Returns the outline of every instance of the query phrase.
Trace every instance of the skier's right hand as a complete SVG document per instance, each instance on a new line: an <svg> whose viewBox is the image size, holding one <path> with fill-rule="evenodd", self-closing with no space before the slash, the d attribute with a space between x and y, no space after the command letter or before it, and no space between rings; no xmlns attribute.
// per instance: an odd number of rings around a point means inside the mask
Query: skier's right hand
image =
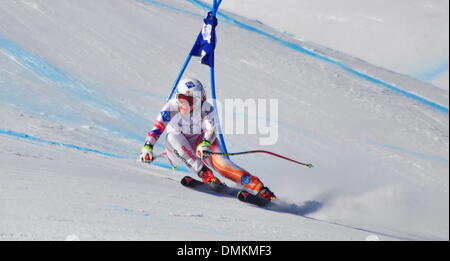
<svg viewBox="0 0 450 261"><path fill-rule="evenodd" d="M153 160L153 147L149 144L145 144L141 149L141 151L140 160L145 163L151 163Z"/></svg>

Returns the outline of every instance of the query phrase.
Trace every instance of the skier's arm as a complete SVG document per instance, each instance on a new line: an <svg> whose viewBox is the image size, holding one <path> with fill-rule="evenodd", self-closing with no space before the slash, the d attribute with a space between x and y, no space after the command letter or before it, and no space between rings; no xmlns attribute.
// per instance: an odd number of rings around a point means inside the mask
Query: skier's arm
<svg viewBox="0 0 450 261"><path fill-rule="evenodd" d="M148 133L146 137L145 144L153 147L155 145L159 138L166 128L166 127L175 115L176 114L176 110L174 110L173 105L173 101L171 100L163 106L157 117L157 118L153 125L152 129Z"/></svg>
<svg viewBox="0 0 450 261"><path fill-rule="evenodd" d="M204 129L204 135L203 140L206 141L211 144L215 141L217 135L216 133L216 129L214 121L214 119L204 119L203 122L203 127L204 125L203 131Z"/></svg>
<svg viewBox="0 0 450 261"><path fill-rule="evenodd" d="M153 148L160 136L164 131L166 127L173 117L176 112L173 109L173 103L174 102L170 101L164 105L159 114L151 130L147 134L144 146L141 149L141 155L140 159L144 162L149 163L153 161Z"/></svg>
<svg viewBox="0 0 450 261"><path fill-rule="evenodd" d="M213 144L216 138L217 134L217 130L215 125L214 112L213 114L214 108L210 105L209 104L210 107L205 110L205 114L202 121L202 126L203 138L202 142L198 145L196 149L196 153L198 157L202 158L206 157L203 154L204 151L211 151L211 144Z"/></svg>

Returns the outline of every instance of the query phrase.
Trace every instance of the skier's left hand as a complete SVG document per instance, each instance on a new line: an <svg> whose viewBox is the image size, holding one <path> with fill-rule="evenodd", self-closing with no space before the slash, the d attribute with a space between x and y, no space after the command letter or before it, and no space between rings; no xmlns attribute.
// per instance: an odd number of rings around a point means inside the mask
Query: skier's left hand
<svg viewBox="0 0 450 261"><path fill-rule="evenodd" d="M204 151L211 151L211 143L205 140L204 140L199 144L198 145L196 149L196 155L201 159L203 159L209 157L209 155L205 155Z"/></svg>

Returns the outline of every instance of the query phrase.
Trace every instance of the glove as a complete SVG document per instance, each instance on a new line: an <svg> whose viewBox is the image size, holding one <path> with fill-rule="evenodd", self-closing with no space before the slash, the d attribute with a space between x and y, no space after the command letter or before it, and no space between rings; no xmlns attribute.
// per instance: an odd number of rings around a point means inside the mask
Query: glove
<svg viewBox="0 0 450 261"><path fill-rule="evenodd" d="M204 151L211 151L211 143L205 140L204 140L199 144L198 145L196 149L196 155L201 159L203 159L209 157L209 155L205 155Z"/></svg>
<svg viewBox="0 0 450 261"><path fill-rule="evenodd" d="M145 144L141 149L141 153L140 160L145 163L151 163L153 160L153 147L151 145L147 144Z"/></svg>

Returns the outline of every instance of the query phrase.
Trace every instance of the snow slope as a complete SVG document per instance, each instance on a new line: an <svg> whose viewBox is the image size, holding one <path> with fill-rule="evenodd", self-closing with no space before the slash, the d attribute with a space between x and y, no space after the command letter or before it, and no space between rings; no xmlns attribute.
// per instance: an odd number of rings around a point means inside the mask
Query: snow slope
<svg viewBox="0 0 450 261"><path fill-rule="evenodd" d="M229 0L222 3L222 8L247 17L258 20L277 29L288 32L300 38L324 45L367 61L373 64L429 82L448 91L449 29L449 0L403 0L391 1L381 0L371 1L345 0L338 1L328 0L309 1L305 0L284 0L280 1L264 0Z"/></svg>
<svg viewBox="0 0 450 261"><path fill-rule="evenodd" d="M412 78L389 71L317 44L300 41L254 21L228 13L221 13L218 30L219 42L216 53L217 95L222 100L234 98L254 98L279 99L278 118L269 120L279 125L279 140L274 146L259 146L259 138L264 135L244 134L227 134L225 138L230 152L262 147L316 165L315 169L306 169L263 155L237 157L233 160L261 178L283 201L293 205L267 210L245 205L232 198L191 191L178 185L178 180L186 173L169 171L163 160L150 167L136 161L143 140L161 106L179 69L199 30L205 11L198 1L129 0L63 1L24 0L3 2L0 6L0 167L0 201L4 210L0 212L0 239L5 240L293 240L364 240L373 233L383 240L449 240L448 141L448 92ZM204 79L210 77L207 68L194 62L189 69L189 74ZM259 116L248 114L236 116L250 119Z"/></svg>

